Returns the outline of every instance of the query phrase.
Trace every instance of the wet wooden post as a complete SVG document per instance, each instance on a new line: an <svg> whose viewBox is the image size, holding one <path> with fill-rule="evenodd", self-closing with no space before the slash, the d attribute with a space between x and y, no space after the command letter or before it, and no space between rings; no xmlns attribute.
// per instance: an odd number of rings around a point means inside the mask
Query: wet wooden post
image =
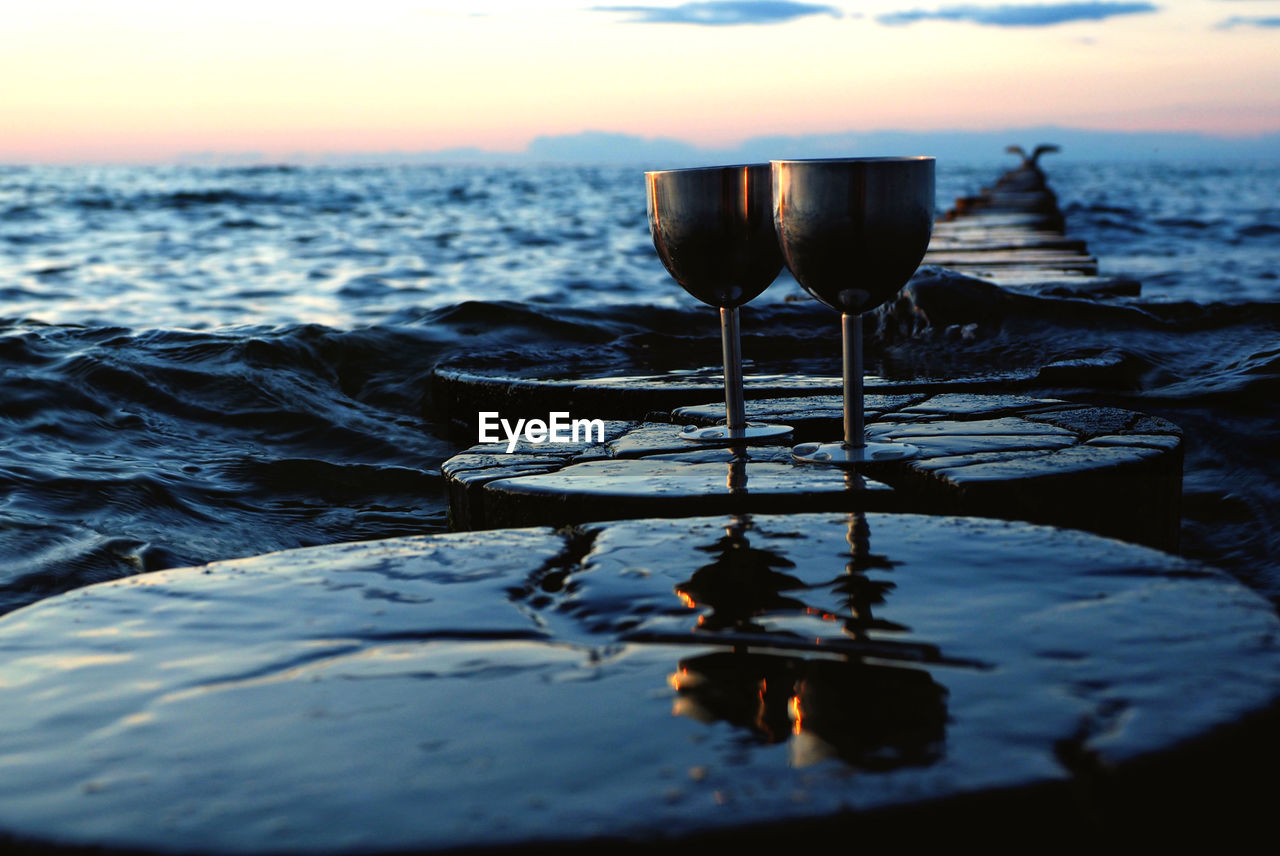
<svg viewBox="0 0 1280 856"><path fill-rule="evenodd" d="M1226 575L1156 551L1067 530L998 521L918 515L829 513L706 517L453 534L317 547L132 577L60 595L0 618L0 765L0 839L23 843L23 852L168 853L198 845L203 854L444 852L620 846L703 852L716 839L759 842L762 825L780 844L868 836L900 844L904 829L936 829L938 843L952 844L958 828L986 841L1027 832L1008 818L1053 818L1052 832L1151 834L1172 816L1205 818L1205 829L1221 832L1216 810L1270 797L1242 768L1271 769L1280 687L1280 621L1269 604Z"/></svg>

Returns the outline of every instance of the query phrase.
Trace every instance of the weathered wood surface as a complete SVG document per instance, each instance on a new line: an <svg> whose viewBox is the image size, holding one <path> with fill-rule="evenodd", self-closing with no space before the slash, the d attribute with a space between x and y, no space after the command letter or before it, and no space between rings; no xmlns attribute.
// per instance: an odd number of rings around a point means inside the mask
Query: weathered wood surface
<svg viewBox="0 0 1280 856"><path fill-rule="evenodd" d="M127 578L54 597L0 619L0 832L37 851L54 845L106 851L253 853L417 852L478 847L622 843L706 851L707 837L834 844L881 833L888 844L932 828L940 841L962 829L988 843L1025 832L1011 817L1044 821L1037 834L1140 832L1207 824L1258 784L1237 771L1275 763L1265 752L1280 691L1280 622L1268 604L1224 575L1165 554L1081 533L1012 523L909 515L827 515L634 521L567 530L509 530L320 547Z"/></svg>
<svg viewBox="0 0 1280 856"><path fill-rule="evenodd" d="M1135 412L1012 395L911 394L867 396L869 436L913 443L922 455L911 462L867 465L865 483L833 468L795 462L789 449L793 442L831 440L841 436L841 398L833 396L748 401L748 420L792 424L795 434L774 446L709 450L676 436L683 424L714 424L722 419L722 404L680 408L672 415L678 424L611 422L605 444L521 444L509 455L504 444L477 444L443 465L449 487L452 525L460 529L569 523L646 516L673 517L700 513L841 510L887 510L991 516L1076 527L1167 549L1176 549L1180 519L1182 435L1174 424Z"/></svg>
<svg viewBox="0 0 1280 856"><path fill-rule="evenodd" d="M598 348L582 354L581 374L565 367L572 359L572 355L555 365L532 363L523 355L470 356L437 367L432 374L432 401L435 415L472 430L481 411L494 411L510 418L544 418L553 409L608 419L636 419L652 412L666 413L679 406L702 403L724 393L722 376L711 370L673 374L634 374L591 377ZM745 393L748 399L795 396L803 393L832 394L842 389L839 377L803 375L752 375L745 377ZM543 377L522 376L532 372L541 372Z"/></svg>
<svg viewBox="0 0 1280 856"><path fill-rule="evenodd" d="M435 369L433 376L433 411L473 436L480 411L497 412L508 418L545 418L551 410L606 419L640 419L652 414L665 414L684 406L699 405L724 396L723 376L713 369L676 374L622 375L583 378L565 374L564 366L531 365L521 357L478 357ZM890 379L867 375L863 381L868 392L888 394L940 392L950 390L1015 390L1034 385L1038 370L1020 369L985 373L977 377ZM840 394L843 386L840 377L799 374L747 375L744 382L746 401L814 395ZM522 377L524 373L542 370L547 378ZM839 353L833 353L831 363L838 365Z"/></svg>

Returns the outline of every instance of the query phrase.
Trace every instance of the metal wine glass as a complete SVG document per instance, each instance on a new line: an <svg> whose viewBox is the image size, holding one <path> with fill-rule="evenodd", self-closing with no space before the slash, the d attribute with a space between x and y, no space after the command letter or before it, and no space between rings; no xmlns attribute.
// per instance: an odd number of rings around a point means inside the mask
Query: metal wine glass
<svg viewBox="0 0 1280 856"><path fill-rule="evenodd" d="M746 423L738 308L763 292L781 272L783 262L774 228L770 166L766 164L741 165L646 172L648 220L655 247L667 271L691 296L720 309L726 407L726 425L688 428L679 436L696 441L752 440L782 436L790 432L790 426Z"/></svg>
<svg viewBox="0 0 1280 856"><path fill-rule="evenodd" d="M918 455L917 447L899 443L867 443L864 424L861 314L889 300L906 284L924 256L932 231L935 184L935 160L929 157L870 158L772 161L774 220L785 261L800 285L823 304L842 313L844 410L844 442L802 445L792 450L796 459L851 467L861 462L903 460Z"/></svg>

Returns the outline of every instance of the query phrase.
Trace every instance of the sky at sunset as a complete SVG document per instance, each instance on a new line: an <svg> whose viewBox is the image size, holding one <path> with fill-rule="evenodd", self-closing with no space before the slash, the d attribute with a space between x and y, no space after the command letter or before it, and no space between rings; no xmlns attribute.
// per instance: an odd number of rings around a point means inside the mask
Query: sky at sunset
<svg viewBox="0 0 1280 856"><path fill-rule="evenodd" d="M196 152L292 157L353 152L417 152L463 146L516 153L537 136L600 130L724 146L754 135L877 130L982 130L1050 124L1089 129L1198 132L1237 137L1280 131L1280 0L1172 0L1050 3L925 0L844 2L601 0L411 2L404 0L170 2L48 0L7 5L0 35L0 162L163 161Z"/></svg>

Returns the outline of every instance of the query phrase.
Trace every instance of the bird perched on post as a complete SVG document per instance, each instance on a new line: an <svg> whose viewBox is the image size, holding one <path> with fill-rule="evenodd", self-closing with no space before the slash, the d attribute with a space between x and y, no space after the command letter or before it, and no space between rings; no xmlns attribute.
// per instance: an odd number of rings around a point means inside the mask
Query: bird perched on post
<svg viewBox="0 0 1280 856"><path fill-rule="evenodd" d="M1057 145L1049 144L1041 144L1036 146L1032 154L1028 156L1022 147L1017 145L1011 145L1006 148L1007 153L1019 155L1022 159L1022 167L1039 170L1038 159L1044 154L1057 152L1061 150Z"/></svg>
<svg viewBox="0 0 1280 856"><path fill-rule="evenodd" d="M1020 156L1022 160L1020 166L1006 174L997 183L996 188L1003 191L1026 192L1048 192L1047 183L1043 172L1038 165L1039 158L1044 154L1060 151L1059 147L1051 144L1039 144L1029 157L1023 148L1017 145L1009 145L1005 151Z"/></svg>

